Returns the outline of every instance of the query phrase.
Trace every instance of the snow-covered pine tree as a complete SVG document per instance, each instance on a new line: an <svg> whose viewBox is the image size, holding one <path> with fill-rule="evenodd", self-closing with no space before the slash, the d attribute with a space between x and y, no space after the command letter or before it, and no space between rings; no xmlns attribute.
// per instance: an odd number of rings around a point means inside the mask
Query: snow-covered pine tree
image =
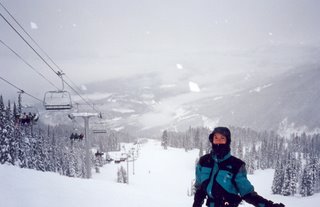
<svg viewBox="0 0 320 207"><path fill-rule="evenodd" d="M289 151L286 157L286 163L284 169L284 182L281 194L287 196L293 195L296 193L297 187L298 178L297 171L297 162L294 153L290 152Z"/></svg>
<svg viewBox="0 0 320 207"><path fill-rule="evenodd" d="M241 159L243 159L244 156L243 149L242 141L240 139L237 147L237 153L236 153L238 158Z"/></svg>
<svg viewBox="0 0 320 207"><path fill-rule="evenodd" d="M245 151L245 159L244 159L246 163L246 167L248 174L253 174L255 169L254 164L254 156L251 149L251 152L249 148L246 148Z"/></svg>
<svg viewBox="0 0 320 207"><path fill-rule="evenodd" d="M318 176L319 174L318 164L318 160L316 156L315 155L311 155L309 166L308 166L311 179L311 182L313 193L315 192L316 183L319 178Z"/></svg>
<svg viewBox="0 0 320 207"><path fill-rule="evenodd" d="M284 176L283 161L279 156L277 160L277 162L273 179L272 188L272 193L275 194L281 194L282 192L282 188L284 184Z"/></svg>
<svg viewBox="0 0 320 207"><path fill-rule="evenodd" d="M118 169L117 174L117 182L120 183L128 183L128 180L127 173L123 166L122 166Z"/></svg>
<svg viewBox="0 0 320 207"><path fill-rule="evenodd" d="M258 162L257 160L259 159L258 154L256 148L256 142L253 142L252 144L251 151L251 155L253 160L252 161L253 166L254 170L258 169Z"/></svg>
<svg viewBox="0 0 320 207"><path fill-rule="evenodd" d="M20 94L23 94L19 92L18 99L18 106L17 111L20 116L22 113L22 95Z"/></svg>
<svg viewBox="0 0 320 207"><path fill-rule="evenodd" d="M8 130L8 121L6 118L6 113L2 95L0 95L0 164L5 164L3 163L9 162L10 158L9 151L10 151L9 147Z"/></svg>
<svg viewBox="0 0 320 207"><path fill-rule="evenodd" d="M204 155L203 149L203 146L202 142L200 142L199 154L199 158L200 157Z"/></svg>
<svg viewBox="0 0 320 207"><path fill-rule="evenodd" d="M231 143L230 148L231 146L231 154L237 157L238 157L237 152L237 145L238 139L236 138L234 138Z"/></svg>
<svg viewBox="0 0 320 207"><path fill-rule="evenodd" d="M290 188L291 174L291 170L289 166L286 166L284 170L284 180L283 185L281 190L281 194L285 196L290 196L291 194Z"/></svg>
<svg viewBox="0 0 320 207"><path fill-rule="evenodd" d="M38 132L35 137L34 148L34 153L36 170L42 171L46 171L45 165L45 161L46 155L45 156L46 147L44 142L44 138L42 134L39 132Z"/></svg>
<svg viewBox="0 0 320 207"><path fill-rule="evenodd" d="M194 146L192 147L199 149L200 147L200 131L198 127L195 131L194 137L194 141L192 142L194 142Z"/></svg>
<svg viewBox="0 0 320 207"><path fill-rule="evenodd" d="M167 130L164 130L161 138L162 142L161 140L161 144L165 150L167 149L168 145L168 134Z"/></svg>
<svg viewBox="0 0 320 207"><path fill-rule="evenodd" d="M270 150L269 146L268 145L268 141L269 137L264 137L261 144L260 151L259 168L262 169L266 169L268 166L268 160L271 158L267 155L269 155L268 150Z"/></svg>
<svg viewBox="0 0 320 207"><path fill-rule="evenodd" d="M310 166L311 165L307 164L303 171L301 184L300 193L303 197L308 196L310 196L314 194L314 182Z"/></svg>
<svg viewBox="0 0 320 207"><path fill-rule="evenodd" d="M317 161L316 170L317 168L316 172L318 173L316 173L317 175L315 183L315 192L318 193L320 192L320 160L318 156Z"/></svg>
<svg viewBox="0 0 320 207"><path fill-rule="evenodd" d="M10 101L8 101L8 104L6 108L5 109L5 121L6 137L8 145L8 148L9 154L7 162L13 165L17 162L18 158L17 147L17 141L15 137L14 123L13 114L12 114Z"/></svg>

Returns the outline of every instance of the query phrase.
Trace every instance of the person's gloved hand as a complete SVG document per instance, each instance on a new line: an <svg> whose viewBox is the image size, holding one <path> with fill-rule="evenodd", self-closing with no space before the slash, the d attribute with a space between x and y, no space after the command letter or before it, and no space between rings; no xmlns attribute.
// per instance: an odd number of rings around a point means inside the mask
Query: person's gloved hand
<svg viewBox="0 0 320 207"><path fill-rule="evenodd" d="M273 202L272 207L285 207L285 205L281 203L274 203Z"/></svg>
<svg viewBox="0 0 320 207"><path fill-rule="evenodd" d="M269 201L266 202L266 207L285 207L285 205L281 203L273 203L273 202L269 200Z"/></svg>

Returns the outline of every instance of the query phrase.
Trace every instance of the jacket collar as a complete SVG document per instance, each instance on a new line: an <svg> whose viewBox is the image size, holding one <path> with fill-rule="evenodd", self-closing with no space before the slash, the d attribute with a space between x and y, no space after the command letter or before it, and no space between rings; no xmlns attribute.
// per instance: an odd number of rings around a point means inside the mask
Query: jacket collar
<svg viewBox="0 0 320 207"><path fill-rule="evenodd" d="M226 154L223 158L218 158L217 155L212 152L211 151L211 156L213 160L219 163L222 162L231 157L231 153L230 152Z"/></svg>

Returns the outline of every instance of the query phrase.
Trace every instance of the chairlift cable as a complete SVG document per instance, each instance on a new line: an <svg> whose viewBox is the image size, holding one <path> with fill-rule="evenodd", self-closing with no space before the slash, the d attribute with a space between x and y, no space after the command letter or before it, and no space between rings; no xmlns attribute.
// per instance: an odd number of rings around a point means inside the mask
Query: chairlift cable
<svg viewBox="0 0 320 207"><path fill-rule="evenodd" d="M10 16L15 22L23 31L32 41L45 55L58 69L62 71L60 68L53 60L45 51L32 37L24 28L16 19L8 10L0 1L0 4L4 9Z"/></svg>
<svg viewBox="0 0 320 207"><path fill-rule="evenodd" d="M74 83L69 76L65 74L65 75L71 83L75 86L77 90L81 91L82 90L78 87L80 86L76 86L78 85Z"/></svg>
<svg viewBox="0 0 320 207"><path fill-rule="evenodd" d="M77 84L72 81L70 77L66 74L65 75L67 78L73 85L78 91L82 91ZM90 99L86 97L89 101Z"/></svg>
<svg viewBox="0 0 320 207"><path fill-rule="evenodd" d="M36 100L37 100L42 103L43 101L30 94L23 90L18 87L10 82L4 78L0 76L0 80L1 79L10 85L17 89L21 92L22 92L35 99Z"/></svg>
<svg viewBox="0 0 320 207"><path fill-rule="evenodd" d="M54 70L48 62L37 52L23 36L17 30L7 19L7 18L4 17L0 11L0 15L5 21L19 36L37 55L54 73L60 77L61 72L59 70L58 72ZM62 81L67 84L76 94L80 96L83 101L93 108L93 110L99 113L101 113L95 109L95 108L91 106L91 104L86 101L71 85L64 80Z"/></svg>
<svg viewBox="0 0 320 207"><path fill-rule="evenodd" d="M55 62L45 51L32 37L24 28L16 19L8 10L0 1L0 4L4 9L16 23L24 32L32 41L45 55L55 66L55 67L61 71L61 73L65 73L63 71ZM77 89L77 90L81 91L77 85L66 75L66 76L69 80ZM58 72L54 72L59 76ZM85 101L87 104L91 106L91 104L89 104ZM94 108L94 107L92 108L96 111ZM64 79L63 81L65 82ZM56 85L55 87L57 88ZM79 93L78 95L80 96Z"/></svg>
<svg viewBox="0 0 320 207"><path fill-rule="evenodd" d="M55 71L43 57L33 48L30 44L19 32L1 13L0 11L0 15L6 22L20 37L37 55L57 76L58 74L59 73Z"/></svg>
<svg viewBox="0 0 320 207"><path fill-rule="evenodd" d="M42 74L38 71L30 64L20 55L9 46L0 39L0 42L6 47L13 53L28 66L33 70L39 75L52 85L54 87L57 89L59 88L56 86L48 79Z"/></svg>
<svg viewBox="0 0 320 207"><path fill-rule="evenodd" d="M100 114L100 113L102 113L97 110L92 106L91 105L88 101L83 98L80 93L73 88L68 82L64 81L80 98L81 96L81 99L95 111Z"/></svg>
<svg viewBox="0 0 320 207"><path fill-rule="evenodd" d="M45 54L45 55L56 67L56 68L60 70L61 71L55 72L57 71L53 71L60 77L61 77L60 75L64 73L51 57L46 53L44 49L42 49L42 47L37 43L35 39L32 38L32 37L24 28L16 19L8 10L0 1L0 4L4 9L16 23L23 31L32 41L41 51L41 52ZM51 68L50 65L49 67ZM56 86L55 87L58 89Z"/></svg>

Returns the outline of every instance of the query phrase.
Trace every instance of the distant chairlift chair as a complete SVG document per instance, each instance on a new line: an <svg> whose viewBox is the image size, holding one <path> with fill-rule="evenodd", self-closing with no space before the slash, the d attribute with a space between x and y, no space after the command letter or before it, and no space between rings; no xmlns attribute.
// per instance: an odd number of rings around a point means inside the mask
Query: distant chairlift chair
<svg viewBox="0 0 320 207"><path fill-rule="evenodd" d="M104 134L108 132L104 129L92 129L92 132L95 134Z"/></svg>
<svg viewBox="0 0 320 207"><path fill-rule="evenodd" d="M21 110L21 114L17 114L17 116L16 118L22 126L23 125L36 124L36 123L39 119L40 116L38 111L37 108L36 108L32 106L23 106Z"/></svg>
<svg viewBox="0 0 320 207"><path fill-rule="evenodd" d="M107 133L106 126L102 123L104 122L100 121L96 123L95 123L93 128L92 131L94 134L105 134ZM98 117L101 119L102 119L102 115L100 112Z"/></svg>
<svg viewBox="0 0 320 207"><path fill-rule="evenodd" d="M27 106L21 106L20 111L19 108L15 116L15 122L16 124L25 125L34 125L38 121L40 116L39 112L35 106L31 106L25 105ZM22 94L26 93L22 90L20 90L19 92L18 90L20 103L22 102Z"/></svg>
<svg viewBox="0 0 320 207"><path fill-rule="evenodd" d="M78 140L82 141L84 137L84 134L83 133L77 134L79 133L72 133L70 136L70 140L73 141L74 140Z"/></svg>

